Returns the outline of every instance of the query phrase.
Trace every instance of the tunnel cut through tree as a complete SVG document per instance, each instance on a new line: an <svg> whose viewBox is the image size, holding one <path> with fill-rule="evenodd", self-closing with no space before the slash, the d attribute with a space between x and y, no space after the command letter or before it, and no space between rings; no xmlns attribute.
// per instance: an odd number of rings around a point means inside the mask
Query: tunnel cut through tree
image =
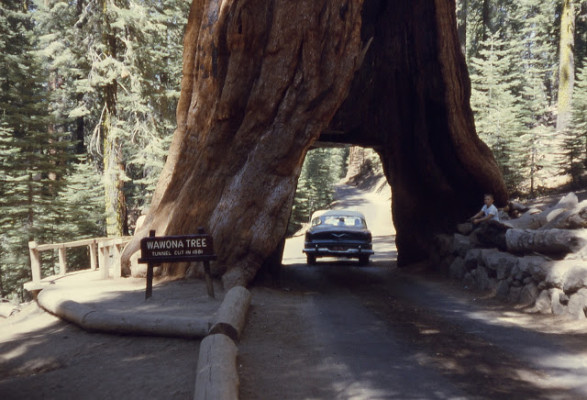
<svg viewBox="0 0 587 400"><path fill-rule="evenodd" d="M138 248L138 240L153 228L160 235L192 233L201 225L214 237L218 260L215 271L227 286L250 283L264 261L274 253L284 236L303 159L309 147L323 134L324 139L334 135L339 141L374 147L380 153L393 195L393 211L400 261L403 265L425 258L432 233L443 230L478 208L483 191L493 191L499 204L507 199L500 172L488 148L477 138L469 105L469 82L457 39L454 0L379 1L325 0L229 0L223 1L193 0L185 36L182 90L177 112L178 127L145 223L122 254L125 263ZM169 273L183 275L186 264Z"/></svg>

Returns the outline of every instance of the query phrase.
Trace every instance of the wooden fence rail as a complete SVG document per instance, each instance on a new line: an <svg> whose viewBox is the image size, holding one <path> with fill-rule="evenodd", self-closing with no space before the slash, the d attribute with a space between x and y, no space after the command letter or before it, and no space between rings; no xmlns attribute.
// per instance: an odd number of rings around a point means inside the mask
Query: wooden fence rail
<svg viewBox="0 0 587 400"><path fill-rule="evenodd" d="M110 270L112 267L112 274L115 279L121 277L120 255L124 247L131 239L131 237L118 237L114 238L93 238L64 243L39 245L34 241L29 242L29 251L31 262L32 282L25 283L25 289L32 291L42 289L41 256L41 251L58 250L59 262L59 272L58 276L63 276L68 272L67 255L66 250L69 248L88 246L90 254L90 270L100 270L102 279L108 279L110 275Z"/></svg>

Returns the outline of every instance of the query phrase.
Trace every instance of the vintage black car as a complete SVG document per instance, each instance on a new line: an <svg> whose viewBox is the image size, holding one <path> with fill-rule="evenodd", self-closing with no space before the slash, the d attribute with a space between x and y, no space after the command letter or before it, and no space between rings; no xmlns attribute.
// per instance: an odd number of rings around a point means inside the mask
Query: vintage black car
<svg viewBox="0 0 587 400"><path fill-rule="evenodd" d="M370 256L374 254L372 247L372 236L367 227L363 213L355 211L343 210L321 210L313 213L310 221L311 227L306 231L305 238L305 242L303 251L306 255L308 265L315 265L317 257L335 257L358 258L360 264L365 265L369 263Z"/></svg>

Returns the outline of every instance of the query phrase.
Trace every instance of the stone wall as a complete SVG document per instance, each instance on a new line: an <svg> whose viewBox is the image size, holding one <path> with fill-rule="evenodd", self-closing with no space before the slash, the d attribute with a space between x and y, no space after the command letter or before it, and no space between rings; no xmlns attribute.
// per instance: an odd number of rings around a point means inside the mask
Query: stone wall
<svg viewBox="0 0 587 400"><path fill-rule="evenodd" d="M462 224L457 227L458 233L439 235L435 238L436 252L432 264L446 271L451 278L462 280L466 286L489 292L507 302L524 306L530 312L561 315L566 314L577 319L587 319L587 201L578 202L577 196L571 193L560 200L557 204L539 209L534 208L528 209L517 218L510 218L507 213L501 212L502 224L487 224L474 228L472 224ZM556 224L551 223L556 219L560 221Z"/></svg>

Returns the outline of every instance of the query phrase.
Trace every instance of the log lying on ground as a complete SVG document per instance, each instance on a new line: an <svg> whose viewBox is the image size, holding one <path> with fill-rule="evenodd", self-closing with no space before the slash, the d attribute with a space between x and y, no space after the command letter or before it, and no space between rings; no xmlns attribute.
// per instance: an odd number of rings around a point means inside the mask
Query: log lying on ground
<svg viewBox="0 0 587 400"><path fill-rule="evenodd" d="M587 228L587 200L580 203L572 209L561 212L557 216L553 218L543 226L539 229L550 229L554 228L563 229L578 229Z"/></svg>
<svg viewBox="0 0 587 400"><path fill-rule="evenodd" d="M521 215L531 210L530 209L529 207L523 204L516 202L510 201L504 211L506 211L510 217L514 218L518 218Z"/></svg>
<svg viewBox="0 0 587 400"><path fill-rule="evenodd" d="M238 393L239 379L236 365L236 361L238 350L233 341L228 337L222 334L209 335L201 342L198 361L195 387L194 400L238 400Z"/></svg>
<svg viewBox="0 0 587 400"><path fill-rule="evenodd" d="M587 245L587 232L583 230L570 230L552 229L546 230L508 229L505 235L507 250L516 253L530 253L534 252L551 255L563 255L579 251Z"/></svg>
<svg viewBox="0 0 587 400"><path fill-rule="evenodd" d="M39 305L45 310L90 332L99 332L125 334L145 335L199 339L205 337L208 333L210 326L209 318L186 317L163 315L140 314L132 311L120 312L98 311L84 304L62 298L58 293L42 290L37 299Z"/></svg>
<svg viewBox="0 0 587 400"><path fill-rule="evenodd" d="M18 307L11 303L5 302L7 303L0 303L0 317L5 318L7 318L11 316L15 313L19 311Z"/></svg>
<svg viewBox="0 0 587 400"><path fill-rule="evenodd" d="M559 216L567 211L576 209L579 205L577 196L573 193L570 193L565 196L555 205L547 208L541 212L535 209L530 210L517 219L511 220L504 222L509 226L518 229L540 229L559 217ZM581 203L584 209L587 205ZM549 226L549 228L559 227L557 226Z"/></svg>
<svg viewBox="0 0 587 400"><path fill-rule="evenodd" d="M227 292L211 328L209 334L216 334L221 333L227 335L234 341L238 341L240 335L244 329L246 318L246 314L251 301L251 295L249 291L242 286L235 286Z"/></svg>

